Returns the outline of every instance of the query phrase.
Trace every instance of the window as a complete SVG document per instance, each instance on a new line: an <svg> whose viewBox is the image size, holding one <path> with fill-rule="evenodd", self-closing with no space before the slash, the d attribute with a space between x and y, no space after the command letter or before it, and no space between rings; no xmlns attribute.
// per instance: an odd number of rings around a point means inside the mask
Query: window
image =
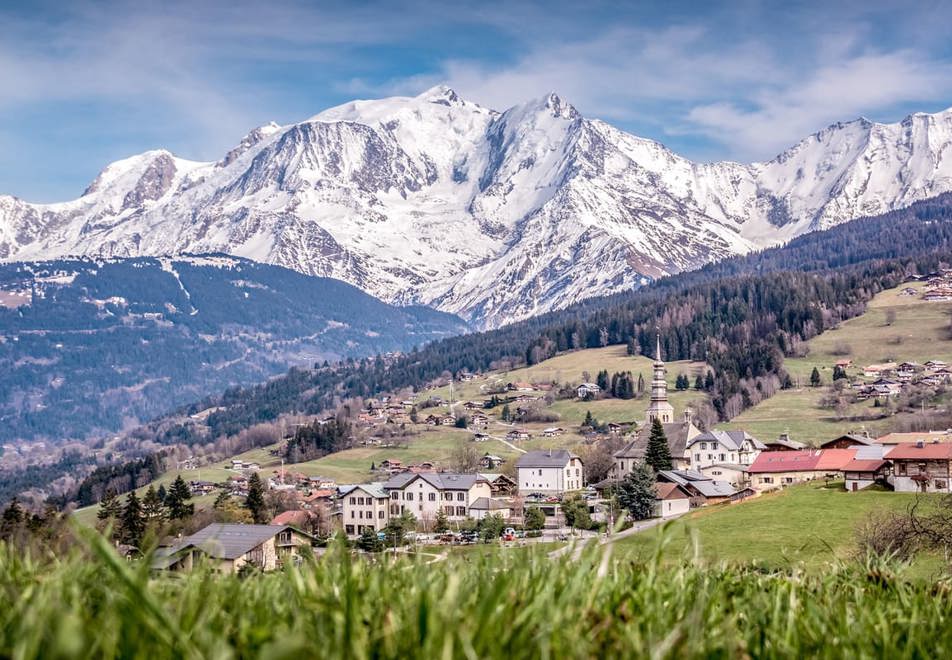
<svg viewBox="0 0 952 660"><path fill-rule="evenodd" d="M702 450L706 450L707 448L707 444L706 442L702 442L701 444L701 448Z"/></svg>
<svg viewBox="0 0 952 660"><path fill-rule="evenodd" d="M394 500L398 500L399 496L399 493L395 491L391 493L391 499Z"/></svg>
<svg viewBox="0 0 952 660"><path fill-rule="evenodd" d="M437 498L436 493L430 493L428 498L430 502L435 502Z"/></svg>
<svg viewBox="0 0 952 660"><path fill-rule="evenodd" d="M701 455L700 453L696 453L695 456L695 460L696 462L700 462L701 460Z"/></svg>
<svg viewBox="0 0 952 660"><path fill-rule="evenodd" d="M452 506L444 506L444 512L448 515L453 515L454 511L454 507Z"/></svg>
<svg viewBox="0 0 952 660"><path fill-rule="evenodd" d="M456 515L459 516L464 516L466 515L466 511L465 507L460 506L456 506Z"/></svg>
<svg viewBox="0 0 952 660"><path fill-rule="evenodd" d="M345 532L349 535L353 535L354 533L354 525L346 525L345 528Z"/></svg>
<svg viewBox="0 0 952 660"><path fill-rule="evenodd" d="M350 513L351 520L355 518L355 511L351 510Z"/></svg>
<svg viewBox="0 0 952 660"><path fill-rule="evenodd" d="M457 501L465 501L465 494L462 492L458 492L456 497Z"/></svg>
<svg viewBox="0 0 952 660"><path fill-rule="evenodd" d="M772 484L773 482L773 478L771 477L762 477L762 481L763 483Z"/></svg>
<svg viewBox="0 0 952 660"><path fill-rule="evenodd" d="M725 454L720 454L719 456L719 460L723 462L724 460L725 462L726 458Z"/></svg>
<svg viewBox="0 0 952 660"><path fill-rule="evenodd" d="M580 476L580 470L577 468L576 467L575 476Z"/></svg>
<svg viewBox="0 0 952 660"><path fill-rule="evenodd" d="M378 513L378 518L382 519L385 517L385 513L384 510L380 510Z"/></svg>
<svg viewBox="0 0 952 660"><path fill-rule="evenodd" d="M790 477L786 477L782 480L785 481L783 482L789 484L794 483L794 478Z"/></svg>
<svg viewBox="0 0 952 660"><path fill-rule="evenodd" d="M902 475L906 475L907 473L907 466L905 463L899 462L898 465L899 474Z"/></svg>
<svg viewBox="0 0 952 660"><path fill-rule="evenodd" d="M625 465L624 461L621 461L620 464L620 469L623 470L625 469Z"/></svg>
<svg viewBox="0 0 952 660"><path fill-rule="evenodd" d="M350 497L349 500L349 504L354 505L356 504L356 498L354 497Z"/></svg>
<svg viewBox="0 0 952 660"><path fill-rule="evenodd" d="M542 469L539 469L539 476L542 476L543 472Z"/></svg>
<svg viewBox="0 0 952 660"><path fill-rule="evenodd" d="M412 492L408 492L405 496L407 501L412 501L413 499L413 494Z"/></svg>

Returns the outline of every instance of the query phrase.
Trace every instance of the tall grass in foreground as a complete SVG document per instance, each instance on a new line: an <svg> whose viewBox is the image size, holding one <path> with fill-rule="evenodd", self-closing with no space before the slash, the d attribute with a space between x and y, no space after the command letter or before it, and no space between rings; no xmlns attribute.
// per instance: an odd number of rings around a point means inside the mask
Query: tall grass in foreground
<svg viewBox="0 0 952 660"><path fill-rule="evenodd" d="M198 571L186 576L150 576L146 564L121 560L102 542L90 537L88 552L55 561L38 562L0 544L0 657L189 658L267 657L375 658L740 657L952 657L952 596L948 585L906 581L879 563L842 565L821 576L733 568L665 567L658 555L646 563L625 562L593 549L574 559L551 560L542 553L509 552L427 564L428 558L375 564L337 551L300 568L241 578Z"/></svg>

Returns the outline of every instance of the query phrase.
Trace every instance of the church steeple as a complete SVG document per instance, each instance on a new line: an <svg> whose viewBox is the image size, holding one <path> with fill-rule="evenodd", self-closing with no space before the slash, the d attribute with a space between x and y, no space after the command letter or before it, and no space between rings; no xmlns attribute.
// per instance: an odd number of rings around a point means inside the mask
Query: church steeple
<svg viewBox="0 0 952 660"><path fill-rule="evenodd" d="M673 407L667 400L666 367L661 357L660 338L660 332L656 337L656 353L651 386L651 402L647 411L647 423L651 424L655 418L664 423L670 423L674 421L674 412Z"/></svg>

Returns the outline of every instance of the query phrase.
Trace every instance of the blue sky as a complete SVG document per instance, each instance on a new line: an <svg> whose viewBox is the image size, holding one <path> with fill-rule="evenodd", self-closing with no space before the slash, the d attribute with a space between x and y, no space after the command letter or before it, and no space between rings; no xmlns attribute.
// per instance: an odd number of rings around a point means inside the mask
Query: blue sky
<svg viewBox="0 0 952 660"><path fill-rule="evenodd" d="M0 192L38 202L76 198L107 162L152 148L164 147L185 158L217 160L251 128L269 121L291 123L350 99L417 93L437 83L448 83L464 97L499 110L555 90L587 116L598 117L634 133L659 140L683 155L701 160L770 158L783 148L830 123L863 115L878 121L896 121L912 111L936 112L952 106L952 9L942 3L832 2L631 3L482 1L474 3L268 2L11 2L0 0Z"/></svg>

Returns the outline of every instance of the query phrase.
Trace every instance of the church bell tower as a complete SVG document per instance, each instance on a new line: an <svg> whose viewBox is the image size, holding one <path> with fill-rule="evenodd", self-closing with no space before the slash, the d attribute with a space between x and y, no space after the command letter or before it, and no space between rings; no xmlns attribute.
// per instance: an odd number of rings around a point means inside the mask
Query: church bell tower
<svg viewBox="0 0 952 660"><path fill-rule="evenodd" d="M672 423L674 419L674 410L672 405L668 402L665 363L661 360L660 333L656 336L656 352L651 385L651 401L646 415L648 426L657 418L663 424Z"/></svg>

